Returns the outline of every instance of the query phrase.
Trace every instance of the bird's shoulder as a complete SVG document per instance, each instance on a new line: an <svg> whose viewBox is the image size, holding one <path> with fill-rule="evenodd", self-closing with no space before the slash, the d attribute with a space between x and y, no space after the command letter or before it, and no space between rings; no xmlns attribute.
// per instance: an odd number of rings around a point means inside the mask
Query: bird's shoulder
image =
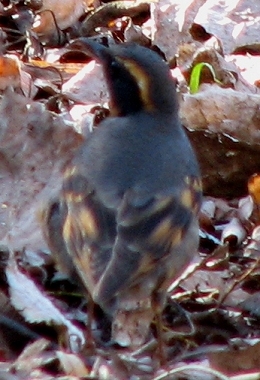
<svg viewBox="0 0 260 380"><path fill-rule="evenodd" d="M93 189L104 204L117 208L125 193L129 190L136 195L133 197L142 203L144 199L151 199L156 193L160 196L170 193L175 195L185 188L184 178L190 175L194 177L198 174L195 160L188 140L183 130L175 119L164 119L156 115L149 115L141 113L132 117L108 118L94 131L76 155L70 166L77 168L77 172Z"/></svg>

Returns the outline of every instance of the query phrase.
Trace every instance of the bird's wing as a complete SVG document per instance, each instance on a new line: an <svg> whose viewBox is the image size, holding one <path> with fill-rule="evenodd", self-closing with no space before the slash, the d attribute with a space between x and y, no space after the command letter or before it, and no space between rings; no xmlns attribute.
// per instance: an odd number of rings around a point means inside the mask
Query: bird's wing
<svg viewBox="0 0 260 380"><path fill-rule="evenodd" d="M199 180L189 178L179 195L171 195L164 193L159 194L155 196L143 196L132 190L126 192L117 216L117 238L114 245L111 260L108 265L95 290L94 298L99 304L104 305L108 302L125 288L136 284L147 273L153 268L156 268L157 262L171 253L174 249L180 245L185 234L189 228L194 216L198 211L200 200L200 185ZM176 265L173 261L172 266Z"/></svg>
<svg viewBox="0 0 260 380"><path fill-rule="evenodd" d="M66 205L67 212L63 222L62 233L64 244L69 255L80 277L82 282L91 295L92 295L96 285L103 273L110 260L116 233L116 226L115 217L112 211L105 208L98 200L95 193L90 187L87 179L78 172L74 170L70 167L66 172L63 186L61 199Z"/></svg>
<svg viewBox="0 0 260 380"><path fill-rule="evenodd" d="M54 256L57 265L60 271L68 276L74 280L76 280L77 276L73 263L72 259L67 251L67 247L63 238L62 232L63 228L63 224L67 217L67 208L66 203L62 202L61 198L56 198L50 200L44 208L40 210L39 216L42 223L44 236Z"/></svg>

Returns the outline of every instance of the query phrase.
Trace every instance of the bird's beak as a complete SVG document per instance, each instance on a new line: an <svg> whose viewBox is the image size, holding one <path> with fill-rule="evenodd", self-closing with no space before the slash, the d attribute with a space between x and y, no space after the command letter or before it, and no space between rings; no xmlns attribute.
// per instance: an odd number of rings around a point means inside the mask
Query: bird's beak
<svg viewBox="0 0 260 380"><path fill-rule="evenodd" d="M112 58L108 48L90 38L81 37L71 42L69 46L73 49L78 50L92 58L103 64L108 61Z"/></svg>

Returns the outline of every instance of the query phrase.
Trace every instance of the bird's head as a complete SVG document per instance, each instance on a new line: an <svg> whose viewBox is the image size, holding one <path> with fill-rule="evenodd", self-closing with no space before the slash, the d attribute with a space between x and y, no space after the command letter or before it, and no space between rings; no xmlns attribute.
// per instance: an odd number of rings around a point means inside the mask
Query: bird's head
<svg viewBox="0 0 260 380"><path fill-rule="evenodd" d="M102 64L110 95L110 104L112 116L125 116L136 112L143 111L153 113L158 112L168 114L176 113L178 108L176 95L175 84L167 64L158 54L147 48L134 44L124 44L116 45L108 48L88 38L80 38L79 41L92 57Z"/></svg>

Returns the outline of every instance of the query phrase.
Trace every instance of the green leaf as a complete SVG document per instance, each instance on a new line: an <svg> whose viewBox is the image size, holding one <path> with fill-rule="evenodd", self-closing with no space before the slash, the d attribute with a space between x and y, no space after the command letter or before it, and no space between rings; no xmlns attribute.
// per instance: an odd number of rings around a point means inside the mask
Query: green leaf
<svg viewBox="0 0 260 380"><path fill-rule="evenodd" d="M222 84L216 77L214 69L212 65L208 63L203 62L195 65L192 70L190 80L189 86L190 88L190 92L191 94L195 94L198 91L200 84L201 73L204 67L207 67L210 71L212 75L214 82L221 85Z"/></svg>

